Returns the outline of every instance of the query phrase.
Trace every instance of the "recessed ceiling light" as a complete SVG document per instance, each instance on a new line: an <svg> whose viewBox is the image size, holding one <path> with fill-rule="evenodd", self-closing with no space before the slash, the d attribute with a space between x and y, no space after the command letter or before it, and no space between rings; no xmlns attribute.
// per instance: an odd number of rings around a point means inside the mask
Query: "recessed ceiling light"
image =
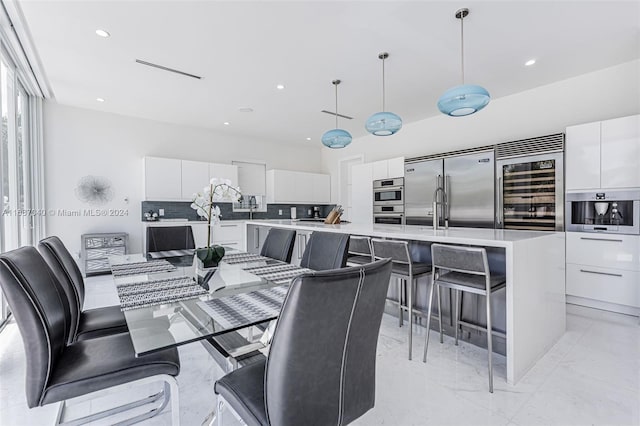
<svg viewBox="0 0 640 426"><path fill-rule="evenodd" d="M284 90L285 88L286 87L282 84L279 84L275 87L279 90Z"/></svg>
<svg viewBox="0 0 640 426"><path fill-rule="evenodd" d="M99 36L105 38L106 38L110 37L110 33L106 31L101 29L98 29L94 32Z"/></svg>
<svg viewBox="0 0 640 426"><path fill-rule="evenodd" d="M311 141L311 138L309 137L306 138L307 141Z"/></svg>
<svg viewBox="0 0 640 426"><path fill-rule="evenodd" d="M535 59L531 59L526 62L525 61L525 66L530 66L535 64L536 62L536 60Z"/></svg>
<svg viewBox="0 0 640 426"><path fill-rule="evenodd" d="M238 110L241 112L248 113L255 111L250 107L240 107Z"/></svg>
<svg viewBox="0 0 640 426"><path fill-rule="evenodd" d="M105 102L105 99L103 98L98 97L97 99L96 97L96 101L99 102Z"/></svg>
<svg viewBox="0 0 640 426"><path fill-rule="evenodd" d="M230 125L230 122L224 122L223 124L227 126Z"/></svg>

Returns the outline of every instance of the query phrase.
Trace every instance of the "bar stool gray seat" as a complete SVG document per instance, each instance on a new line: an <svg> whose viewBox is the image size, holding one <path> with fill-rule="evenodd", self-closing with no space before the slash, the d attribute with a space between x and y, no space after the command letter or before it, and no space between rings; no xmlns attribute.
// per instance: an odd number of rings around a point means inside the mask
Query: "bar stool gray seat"
<svg viewBox="0 0 640 426"><path fill-rule="evenodd" d="M375 260L386 258L392 258L392 270L391 277L398 279L398 300L388 299L391 302L398 305L399 313L399 325L403 326L403 312L407 310L409 319L408 336L408 348L409 354L408 359L412 360L412 346L413 320L414 314L425 316L423 312L414 309L414 299L413 301L414 288L417 279L423 276L431 273L431 264L412 261L409 252L407 241L375 239L371 239L373 256Z"/></svg>
<svg viewBox="0 0 640 426"><path fill-rule="evenodd" d="M294 246L296 234L296 230L291 230L275 228L271 228L266 238L261 250L261 255L288 263L290 263Z"/></svg>
<svg viewBox="0 0 640 426"><path fill-rule="evenodd" d="M224 376L215 383L214 390L218 397L217 424L223 426L226 413L232 412L250 426L347 425L371 409L375 403L376 348L391 269L391 263L387 259L366 265L304 274L295 278L283 304L267 359L236 370Z"/></svg>
<svg viewBox="0 0 640 426"><path fill-rule="evenodd" d="M68 343L71 330L71 321L69 308L64 291L42 257L34 247L27 246L0 255L0 287L6 297L22 337L26 359L26 397L29 408L60 402L57 424L64 418L64 407L67 400L100 391L109 392L121 392L132 384L143 385L156 381L164 383L164 389L157 394L72 421L67 424L82 424L104 418L129 409L160 401L156 408L126 420L124 424L131 424L158 415L171 400L172 424L179 425L178 385L175 379L180 370L180 362L177 349L173 348L142 356L136 356L129 333L123 333Z"/></svg>
<svg viewBox="0 0 640 426"><path fill-rule="evenodd" d="M61 240L55 236L42 239L38 245L38 250L62 287L66 296L71 315L71 332L69 336L69 343L98 337L127 332L128 330L124 315L119 306L109 306L87 310L83 310L85 291L84 281L79 267Z"/></svg>
<svg viewBox="0 0 640 426"><path fill-rule="evenodd" d="M433 270L432 285L429 296L429 312L427 318L427 330L429 330L431 309L434 289L437 286L438 294L438 304L440 297L439 287L452 289L455 293L455 344L458 345L458 332L461 325L485 331L487 335L489 386L489 391L493 393L492 344L492 334L504 336L504 333L493 331L491 323L491 293L506 287L506 278L501 275L492 275L489 269L487 255L485 248L446 245L438 244L431 244ZM460 319L460 292L466 292L486 297L486 327L481 327L477 325ZM425 345L423 357L423 362L426 362L429 337L428 331L425 337ZM441 322L441 314L439 314L440 328L440 342L444 341Z"/></svg>
<svg viewBox="0 0 640 426"><path fill-rule="evenodd" d="M358 236L350 235L347 259L347 265L351 266L362 265L373 262L374 260L372 255L371 238L364 236Z"/></svg>

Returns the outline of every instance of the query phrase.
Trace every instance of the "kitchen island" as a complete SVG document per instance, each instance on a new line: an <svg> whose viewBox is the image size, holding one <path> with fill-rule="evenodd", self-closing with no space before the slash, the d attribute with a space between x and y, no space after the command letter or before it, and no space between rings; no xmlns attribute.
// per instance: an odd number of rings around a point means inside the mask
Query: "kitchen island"
<svg viewBox="0 0 640 426"><path fill-rule="evenodd" d="M329 225L288 220L274 221L256 221L246 221L247 227L273 227L291 229L301 232L318 231L343 233L381 238L398 239L427 244L438 243L478 246L497 251L503 256L504 272L506 276L506 342L507 382L514 385L546 353L565 332L566 318L565 293L565 234L561 232L552 232L459 228L433 230L429 227L418 226L353 224ZM246 233L248 239L250 234L248 229Z"/></svg>

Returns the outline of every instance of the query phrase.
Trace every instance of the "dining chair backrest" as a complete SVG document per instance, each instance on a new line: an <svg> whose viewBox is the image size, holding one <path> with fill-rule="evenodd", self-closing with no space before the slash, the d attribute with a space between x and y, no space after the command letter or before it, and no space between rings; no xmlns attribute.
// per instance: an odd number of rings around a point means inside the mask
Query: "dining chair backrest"
<svg viewBox="0 0 640 426"><path fill-rule="evenodd" d="M43 394L52 373L66 345L68 339L70 316L67 299L55 277L42 257L34 247L26 246L0 255L0 285L20 331L25 349L26 365L26 388L27 404L31 408L41 405Z"/></svg>
<svg viewBox="0 0 640 426"><path fill-rule="evenodd" d="M38 245L38 250L61 286L65 294L69 305L71 318L70 324L69 343L74 340L78 329L81 312L84 304L85 292L85 288L82 274L77 264L60 239L56 236L52 236L41 240Z"/></svg>
<svg viewBox="0 0 640 426"><path fill-rule="evenodd" d="M348 255L367 256L372 256L371 241L371 237L357 236L351 235L349 241Z"/></svg>
<svg viewBox="0 0 640 426"><path fill-rule="evenodd" d="M292 230L276 228L271 228L265 240L261 250L261 255L278 260L289 263L291 260L293 249L295 243L296 231Z"/></svg>
<svg viewBox="0 0 640 426"><path fill-rule="evenodd" d="M432 264L434 268L445 269L451 271L477 275L487 275L489 270L487 255L485 248L475 247L459 246L439 244L431 244L432 258Z"/></svg>
<svg viewBox="0 0 640 426"><path fill-rule="evenodd" d="M391 270L391 262L387 259L361 266L304 274L294 279L284 302L275 331L266 365L265 378L265 401L269 424L284 426L308 424L329 425L341 425L350 423L375 405L375 371L377 342Z"/></svg>
<svg viewBox="0 0 640 426"><path fill-rule="evenodd" d="M314 231L311 235L307 244L301 261L300 266L318 271L342 268L346 265L349 240L349 235L338 233Z"/></svg>
<svg viewBox="0 0 640 426"><path fill-rule="evenodd" d="M371 239L375 259L391 258L394 263L411 264L411 260L408 248L408 241L376 239Z"/></svg>
<svg viewBox="0 0 640 426"><path fill-rule="evenodd" d="M147 228L147 252L153 252L174 250L193 249L195 248L193 233L191 226L151 226Z"/></svg>

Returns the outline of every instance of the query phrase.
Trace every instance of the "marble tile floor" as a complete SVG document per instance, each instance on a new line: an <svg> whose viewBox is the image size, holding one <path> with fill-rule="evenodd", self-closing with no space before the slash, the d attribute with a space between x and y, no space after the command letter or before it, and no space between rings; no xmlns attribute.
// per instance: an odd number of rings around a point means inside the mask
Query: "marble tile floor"
<svg viewBox="0 0 640 426"><path fill-rule="evenodd" d="M417 326L414 335L414 359L408 362L406 351L406 328L398 328L396 318L385 315L381 329L378 350L376 406L353 424L361 426L376 425L521 425L640 425L640 328L637 318L568 305L567 332L559 341L515 387L505 383L505 357L494 355L494 394L488 393L486 351L463 342L457 348L449 337L440 345L437 334L432 332L428 363L423 365L421 358L425 329ZM56 404L32 409L27 409L24 391L24 351L16 324L12 321L0 335L0 425L52 425L58 408ZM201 425L215 404L213 385L222 372L198 343L179 347L182 369L178 379L180 387L180 414L182 425ZM89 414L113 405L145 396L158 387L150 387L71 405L68 412L72 417ZM87 308L117 303L109 275L87 279ZM150 425L170 425L169 411L141 424ZM117 420L113 418L94 423L105 426Z"/></svg>

